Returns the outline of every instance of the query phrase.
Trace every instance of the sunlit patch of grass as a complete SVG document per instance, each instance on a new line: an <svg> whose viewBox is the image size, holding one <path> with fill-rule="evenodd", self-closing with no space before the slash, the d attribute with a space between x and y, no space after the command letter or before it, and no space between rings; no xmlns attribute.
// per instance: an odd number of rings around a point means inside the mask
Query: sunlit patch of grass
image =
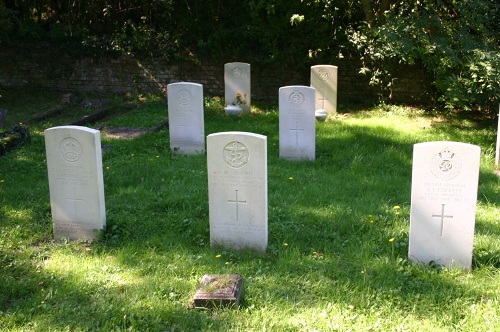
<svg viewBox="0 0 500 332"><path fill-rule="evenodd" d="M57 118L32 125L33 139L30 143L2 157L0 171L0 236L0 325L8 331L62 330L75 331L174 330L189 331L274 330L313 331L336 330L413 331L494 330L499 323L499 281L498 210L500 186L493 163L496 122L489 126L456 116L452 119L413 108L387 105L337 116L317 125L316 139L317 159L312 162L292 162L279 159L278 112L276 105L253 103L253 114L235 118L224 115L222 98L208 96L205 100L205 133L234 130L260 133L268 136L269 247L267 253L238 252L210 247L206 156L178 156L170 152L167 128L129 141L104 138L103 164L107 226L96 243L53 241L52 234L43 131L45 126L60 123ZM407 259L409 224L412 154L413 144L443 138L464 139L482 147L482 164L478 200L473 270L467 271L415 264ZM244 297L240 306L229 310L191 310L189 306L201 278L208 273L237 273L245 276ZM143 95L126 97L141 107L137 110L103 121L100 125L150 126L167 116L162 98Z"/></svg>

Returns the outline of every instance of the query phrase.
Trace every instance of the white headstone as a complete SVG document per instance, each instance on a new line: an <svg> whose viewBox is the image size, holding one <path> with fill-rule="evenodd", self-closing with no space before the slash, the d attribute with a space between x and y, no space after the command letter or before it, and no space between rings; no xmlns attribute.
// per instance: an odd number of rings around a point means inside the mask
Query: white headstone
<svg viewBox="0 0 500 332"><path fill-rule="evenodd" d="M428 142L414 144L410 222L409 251L409 260L426 263L433 262L438 265L471 268L472 257L480 160L480 147L470 144L455 142Z"/></svg>
<svg viewBox="0 0 500 332"><path fill-rule="evenodd" d="M201 84L184 82L169 84L167 88L168 94L168 111L169 123L170 145L172 151L181 154L189 154L204 153L205 149L204 119L203 96L203 87Z"/></svg>
<svg viewBox="0 0 500 332"><path fill-rule="evenodd" d="M497 135L496 146L495 161L495 166L497 166L499 165L500 157L500 104L499 107L499 113L498 118Z"/></svg>
<svg viewBox="0 0 500 332"><path fill-rule="evenodd" d="M210 236L212 248L220 246L232 249L250 249L262 252L266 251L268 239L268 203L267 180L267 137L258 134L241 132L225 132L207 135L207 152L209 203Z"/></svg>
<svg viewBox="0 0 500 332"><path fill-rule="evenodd" d="M61 126L44 130L50 194L51 207L53 222L54 239L59 239L63 237L70 240L77 239L94 240L98 238L100 230L104 228L106 221L102 165L100 131L78 126Z"/></svg>
<svg viewBox="0 0 500 332"><path fill-rule="evenodd" d="M251 69L249 63L234 62L232 63L226 63L224 67L225 96L225 105L237 104L238 95L241 102L240 106L244 112L250 112L251 98Z"/></svg>
<svg viewBox="0 0 500 332"><path fill-rule="evenodd" d="M315 89L310 87L302 86L289 86L279 88L279 153L281 158L292 160L315 160L315 136L316 122L314 104L315 106Z"/></svg>
<svg viewBox="0 0 500 332"><path fill-rule="evenodd" d="M334 115L337 111L337 87L338 67L331 65L317 65L311 67L311 78L310 76L311 87L316 89L315 101L316 99L315 108L318 109L325 109L330 115Z"/></svg>

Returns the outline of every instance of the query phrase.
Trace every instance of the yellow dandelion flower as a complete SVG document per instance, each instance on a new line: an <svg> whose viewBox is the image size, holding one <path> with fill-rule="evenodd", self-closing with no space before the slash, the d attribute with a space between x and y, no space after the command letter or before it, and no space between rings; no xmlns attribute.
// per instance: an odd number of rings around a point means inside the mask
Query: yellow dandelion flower
<svg viewBox="0 0 500 332"><path fill-rule="evenodd" d="M288 243L286 243L282 244L286 247L288 246Z"/></svg>
<svg viewBox="0 0 500 332"><path fill-rule="evenodd" d="M229 261L228 263L226 260L225 265L229 265Z"/></svg>
<svg viewBox="0 0 500 332"><path fill-rule="evenodd" d="M218 254L214 257L219 258L223 255L219 254Z"/></svg>
<svg viewBox="0 0 500 332"><path fill-rule="evenodd" d="M136 155L132 153L132 154L129 155L132 157L134 157Z"/></svg>
<svg viewBox="0 0 500 332"><path fill-rule="evenodd" d="M2 179L1 181L0 179L0 183L4 183L6 181Z"/></svg>
<svg viewBox="0 0 500 332"><path fill-rule="evenodd" d="M400 208L400 206L397 205L392 208L395 210L401 209Z"/></svg>
<svg viewBox="0 0 500 332"><path fill-rule="evenodd" d="M392 243L393 242L395 241L395 238L390 238L388 241Z"/></svg>
<svg viewBox="0 0 500 332"><path fill-rule="evenodd" d="M289 177L289 180L294 180L294 178L293 177Z"/></svg>
<svg viewBox="0 0 500 332"><path fill-rule="evenodd" d="M107 165L106 170L109 170L111 168L108 166Z"/></svg>

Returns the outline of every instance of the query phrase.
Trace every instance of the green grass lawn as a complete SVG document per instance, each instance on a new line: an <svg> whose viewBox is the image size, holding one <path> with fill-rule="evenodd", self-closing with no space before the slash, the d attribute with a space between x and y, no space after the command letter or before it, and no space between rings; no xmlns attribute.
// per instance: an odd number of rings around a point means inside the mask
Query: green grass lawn
<svg viewBox="0 0 500 332"><path fill-rule="evenodd" d="M266 135L268 140L269 247L266 254L209 249L209 231L206 156L181 156L170 153L168 130L150 133L132 140L102 138L102 144L109 147L103 157L107 226L100 240L94 243L54 241L51 232L51 217L43 129L63 124L72 116L65 115L30 124L31 142L0 157L0 331L405 331L500 331L500 183L494 165L497 119L474 119L463 115L428 112L419 109L384 105L361 110L342 106L339 116L317 125L316 161L293 162L279 159L278 110L276 105L254 103L252 115L235 118L225 116L221 99L205 98L205 135L222 131L246 131ZM438 140L450 140L476 144L482 148L473 263L471 271L419 265L407 260L413 143ZM244 299L238 308L209 310L191 309L191 302L202 275L234 272L245 276ZM131 96L113 101L138 104L135 110L99 122L106 126L150 127L161 122L167 115L166 102L152 96ZM9 110L8 121L2 129L58 105L59 94L45 92L18 93L3 91L0 106Z"/></svg>

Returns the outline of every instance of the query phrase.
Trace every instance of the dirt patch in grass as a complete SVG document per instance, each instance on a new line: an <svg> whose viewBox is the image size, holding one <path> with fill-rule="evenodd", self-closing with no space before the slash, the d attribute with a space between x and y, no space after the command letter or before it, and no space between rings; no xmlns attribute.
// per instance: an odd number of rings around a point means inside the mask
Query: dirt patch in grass
<svg viewBox="0 0 500 332"><path fill-rule="evenodd" d="M101 128L101 132L103 132L106 137L116 139L123 139L128 140L136 138L146 133L152 131L148 128L126 127L105 127Z"/></svg>

